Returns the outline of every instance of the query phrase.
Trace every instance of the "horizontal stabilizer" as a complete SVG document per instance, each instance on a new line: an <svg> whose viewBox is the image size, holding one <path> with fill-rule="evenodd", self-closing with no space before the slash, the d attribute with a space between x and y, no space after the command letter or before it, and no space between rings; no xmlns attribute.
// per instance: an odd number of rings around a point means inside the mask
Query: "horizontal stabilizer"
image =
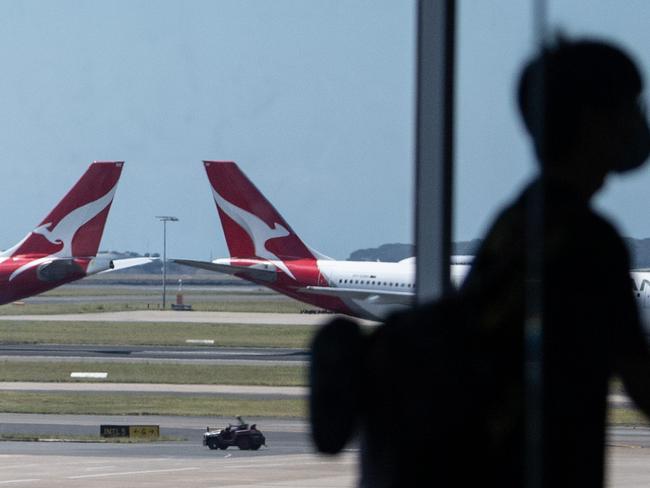
<svg viewBox="0 0 650 488"><path fill-rule="evenodd" d="M384 304L396 304L411 305L414 299L414 292L409 292L382 290L377 290L355 289L327 287L312 286L308 286L300 290L309 293L319 295L331 296L343 299L367 300Z"/></svg>
<svg viewBox="0 0 650 488"><path fill-rule="evenodd" d="M268 266L268 268L261 268L250 266L235 266L231 265L214 263L209 261L201 261L178 259L172 261L179 264L211 271L234 275L244 274L252 279L267 281L274 281L277 277L276 267Z"/></svg>

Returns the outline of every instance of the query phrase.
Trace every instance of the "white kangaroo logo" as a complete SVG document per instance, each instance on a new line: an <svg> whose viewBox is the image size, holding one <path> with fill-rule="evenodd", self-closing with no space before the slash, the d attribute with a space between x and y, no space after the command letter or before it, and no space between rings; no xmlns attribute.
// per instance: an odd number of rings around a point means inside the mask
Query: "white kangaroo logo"
<svg viewBox="0 0 650 488"><path fill-rule="evenodd" d="M278 223L274 223L272 227L268 226L264 221L255 215L233 204L225 199L212 187L213 196L220 209L245 230L253 242L255 250L255 255L273 262L278 267L293 279L296 279L281 258L266 249L265 245L270 239L289 236L291 234L285 227Z"/></svg>
<svg viewBox="0 0 650 488"><path fill-rule="evenodd" d="M95 217L109 205L112 201L117 185L114 185L112 189L103 196L96 200L79 207L72 211L64 217L51 229L49 228L52 224L51 222L41 225L33 230L31 234L38 234L44 236L51 244L62 244L62 248L58 251L50 255L36 259L16 269L10 276L9 282L28 269L47 261L53 257L72 257L72 240L77 231L84 225Z"/></svg>

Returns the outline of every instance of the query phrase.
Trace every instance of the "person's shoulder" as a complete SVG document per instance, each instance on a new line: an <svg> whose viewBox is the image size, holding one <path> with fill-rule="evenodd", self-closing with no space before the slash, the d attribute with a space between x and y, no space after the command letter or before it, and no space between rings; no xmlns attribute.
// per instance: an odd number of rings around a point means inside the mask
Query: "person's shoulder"
<svg viewBox="0 0 650 488"><path fill-rule="evenodd" d="M562 227L568 232L582 236L587 241L593 240L597 235L599 239L615 242L622 242L618 231L610 221L596 211L586 202L569 193L555 190L557 191L551 191L545 207L548 214L546 217L547 224L551 229L554 227Z"/></svg>
<svg viewBox="0 0 650 488"><path fill-rule="evenodd" d="M526 219L526 206L521 195L503 208L494 218L489 227L483 242L482 249L487 250L492 249L500 253L505 246L512 246L523 238Z"/></svg>
<svg viewBox="0 0 650 488"><path fill-rule="evenodd" d="M628 248L615 225L605 217L590 209L587 216L578 224L573 229L577 234L576 240L580 242L580 247L586 262L591 257L602 264L606 262L613 263L618 262L621 267L629 268L630 261Z"/></svg>
<svg viewBox="0 0 650 488"><path fill-rule="evenodd" d="M609 245L618 247L625 250L625 244L617 228L609 219L590 209L589 211L590 219L585 219L585 223L591 227L592 231L590 235L598 236L602 243Z"/></svg>

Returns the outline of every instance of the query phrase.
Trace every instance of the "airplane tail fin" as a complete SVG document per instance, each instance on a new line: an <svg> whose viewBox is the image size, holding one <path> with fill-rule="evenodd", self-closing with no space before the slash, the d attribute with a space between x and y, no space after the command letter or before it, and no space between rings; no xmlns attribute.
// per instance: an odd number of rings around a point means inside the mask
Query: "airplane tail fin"
<svg viewBox="0 0 650 488"><path fill-rule="evenodd" d="M273 206L246 176L234 162L212 161L203 161L220 218L231 257L242 258L260 258L272 260L284 260L326 258L308 247L298 236Z"/></svg>
<svg viewBox="0 0 650 488"><path fill-rule="evenodd" d="M72 188L36 228L21 241L10 249L3 252L0 256L11 256L33 254L55 255L61 257L92 257L96 255L113 198L124 162L94 162Z"/></svg>

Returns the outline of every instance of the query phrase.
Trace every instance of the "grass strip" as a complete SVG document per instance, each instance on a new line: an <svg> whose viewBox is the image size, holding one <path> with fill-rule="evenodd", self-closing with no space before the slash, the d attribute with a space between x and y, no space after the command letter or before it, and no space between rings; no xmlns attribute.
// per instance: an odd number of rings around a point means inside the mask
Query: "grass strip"
<svg viewBox="0 0 650 488"><path fill-rule="evenodd" d="M262 399L264 400L223 398L204 396L182 396L166 394L153 394L79 393L59 392L49 393L0 391L0 413L61 414L92 415L165 415L188 416L219 416L232 417L238 415L249 417L305 418L306 414L306 402L302 399Z"/></svg>
<svg viewBox="0 0 650 488"><path fill-rule="evenodd" d="M38 321L0 321L0 337L2 343L23 344L83 344L106 345L187 345L186 339L203 339L214 340L214 346L241 347L271 347L306 348L317 327L308 325L285 325L190 323L111 322L95 322Z"/></svg>
<svg viewBox="0 0 650 488"><path fill-rule="evenodd" d="M217 397L197 396L184 396L157 394L139 395L135 394L95 393L70 393L66 392L44 393L18 392L0 392L0 413L13 413L119 415L160 415L232 417L238 415L253 417L306 418L306 402L302 399L271 400L231 399L222 399ZM648 420L635 409L625 408L610 409L608 422L610 426L648 426Z"/></svg>
<svg viewBox="0 0 650 488"><path fill-rule="evenodd" d="M129 296L133 295L144 296L152 296L154 301L158 301L161 297L161 291L148 287L130 287L108 286L103 287L97 286L84 286L68 287L62 286L43 293L38 296L49 297L80 297L108 295L111 296ZM197 295L204 296L226 295L249 296L253 297L266 296L277 296L276 292L263 290L251 290L244 287L237 289L229 288L228 290L210 289L211 288L202 289L195 287L182 292L186 298ZM176 292L172 291L167 298L174 300Z"/></svg>
<svg viewBox="0 0 650 488"><path fill-rule="evenodd" d="M294 366L218 365L159 363L87 362L73 362L17 361L5 360L0 362L0 381L53 382L88 382L83 380L69 378L72 371L84 371L107 372L109 377L101 382L132 383L204 384L279 386L305 386L307 382L306 366Z"/></svg>
<svg viewBox="0 0 650 488"><path fill-rule="evenodd" d="M608 425L613 426L646 426L650 425L648 418L639 410L631 407L617 407L608 409Z"/></svg>

